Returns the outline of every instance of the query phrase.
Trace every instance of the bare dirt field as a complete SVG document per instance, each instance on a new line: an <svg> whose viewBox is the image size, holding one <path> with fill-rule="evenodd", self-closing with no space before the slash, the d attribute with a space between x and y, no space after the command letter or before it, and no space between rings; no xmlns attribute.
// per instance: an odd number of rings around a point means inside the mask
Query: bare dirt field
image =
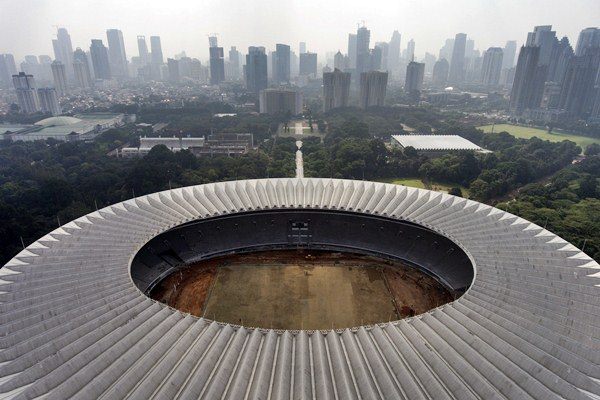
<svg viewBox="0 0 600 400"><path fill-rule="evenodd" d="M434 279L401 263L347 253L294 251L273 251L229 256L210 260L187 267L169 276L152 292L151 297L191 314L225 322L253 327L284 329L325 329L349 327L384 322L421 313L453 300L453 296Z"/></svg>

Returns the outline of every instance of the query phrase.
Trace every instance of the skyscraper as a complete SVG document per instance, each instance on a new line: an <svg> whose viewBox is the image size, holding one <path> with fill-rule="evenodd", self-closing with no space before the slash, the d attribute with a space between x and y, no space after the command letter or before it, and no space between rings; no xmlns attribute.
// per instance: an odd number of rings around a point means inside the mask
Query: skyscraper
<svg viewBox="0 0 600 400"><path fill-rule="evenodd" d="M51 65L51 66L55 89L58 96L64 96L68 92L68 88L66 74L66 70L65 66L61 61L55 60Z"/></svg>
<svg viewBox="0 0 600 400"><path fill-rule="evenodd" d="M583 55L573 57L570 62L566 72L560 95L559 108L564 110L574 117L587 117L592 111L596 94L595 84L599 73L600 63L600 47L590 47L584 49Z"/></svg>
<svg viewBox="0 0 600 400"><path fill-rule="evenodd" d="M407 47L405 51L404 57L406 62L414 61L415 49L415 41L412 39L410 39L407 44Z"/></svg>
<svg viewBox="0 0 600 400"><path fill-rule="evenodd" d="M357 29L356 40L356 70L358 74L360 74L369 70L370 62L370 52L369 48L370 40L370 31L365 27L361 27Z"/></svg>
<svg viewBox="0 0 600 400"><path fill-rule="evenodd" d="M574 53L567 37L563 37L560 41L556 42L552 52L551 61L548 67L546 81L562 84L564 77L570 61L573 57Z"/></svg>
<svg viewBox="0 0 600 400"><path fill-rule="evenodd" d="M95 75L96 79L104 79L108 80L111 79L111 72L107 48L103 44L102 40L96 39L91 40L90 52Z"/></svg>
<svg viewBox="0 0 600 400"><path fill-rule="evenodd" d="M283 44L276 44L276 50L274 56L274 64L273 77L275 82L281 84L288 83L290 80L290 46Z"/></svg>
<svg viewBox="0 0 600 400"><path fill-rule="evenodd" d="M246 63L245 70L246 86L248 91L258 94L261 90L266 89L268 85L267 68L267 56L264 47L256 47L252 46L248 48L248 53L246 56Z"/></svg>
<svg viewBox="0 0 600 400"><path fill-rule="evenodd" d="M575 56L582 56L587 48L600 47L600 29L596 27L591 27L582 30L579 35L578 40L576 45Z"/></svg>
<svg viewBox="0 0 600 400"><path fill-rule="evenodd" d="M503 59L503 52L502 48L498 47L490 47L485 53L483 60L481 75L481 84L488 86L497 86L499 83L500 75L502 67Z"/></svg>
<svg viewBox="0 0 600 400"><path fill-rule="evenodd" d="M260 91L259 98L259 105L260 113L273 114L282 114L297 115L302 112L303 100L302 95L299 91L292 89L280 89L272 88Z"/></svg>
<svg viewBox="0 0 600 400"><path fill-rule="evenodd" d="M412 100L418 100L420 96L420 92L422 88L423 80L424 76L425 64L412 61L408 63L406 73L405 84L404 88L406 93L408 93Z"/></svg>
<svg viewBox="0 0 600 400"><path fill-rule="evenodd" d="M110 62L112 75L119 78L126 78L128 75L128 65L122 32L117 29L110 29L106 31L107 36L109 59Z"/></svg>
<svg viewBox="0 0 600 400"><path fill-rule="evenodd" d="M236 80L240 78L240 63L241 55L240 53L235 46L232 46L229 51L229 65L231 77Z"/></svg>
<svg viewBox="0 0 600 400"><path fill-rule="evenodd" d="M508 69L513 67L514 65L514 61L516 54L517 43L513 40L506 42L503 52L503 60L502 69Z"/></svg>
<svg viewBox="0 0 600 400"><path fill-rule="evenodd" d="M168 77L169 81L175 83L179 82L181 77L180 75L179 66L179 61L174 59L168 58L167 57Z"/></svg>
<svg viewBox="0 0 600 400"><path fill-rule="evenodd" d="M357 35L355 34L350 33L348 36L348 52L347 52L349 60L349 68L351 69L355 69L357 64Z"/></svg>
<svg viewBox="0 0 600 400"><path fill-rule="evenodd" d="M300 54L299 67L299 75L304 76L316 76L317 72L317 53L312 53L306 52Z"/></svg>
<svg viewBox="0 0 600 400"><path fill-rule="evenodd" d="M74 70L76 81L79 87L85 89L91 88L93 85L93 80L89 64L87 55L81 48L77 48L74 53Z"/></svg>
<svg viewBox="0 0 600 400"><path fill-rule="evenodd" d="M387 68L389 71L396 72L398 69L400 64L401 46L401 34L396 30L392 33L392 37L389 43L388 58Z"/></svg>
<svg viewBox="0 0 600 400"><path fill-rule="evenodd" d="M336 68L340 70L341 71L347 71L349 68L349 58L343 54L339 51L335 54L334 59L334 69Z"/></svg>
<svg viewBox="0 0 600 400"><path fill-rule="evenodd" d="M442 87L446 85L448 79L449 69L449 62L444 58L439 59L434 65L432 75L432 82L434 85Z"/></svg>
<svg viewBox="0 0 600 400"><path fill-rule="evenodd" d="M146 41L145 36L141 35L140 34L137 38L138 50L140 61L141 66L145 66L146 65L150 62L150 59Z"/></svg>
<svg viewBox="0 0 600 400"><path fill-rule="evenodd" d="M448 78L450 83L455 84L459 84L464 81L465 71L465 59L466 41L467 35L463 33L458 33L455 37L453 46L452 57L450 63L449 77Z"/></svg>
<svg viewBox="0 0 600 400"><path fill-rule="evenodd" d="M217 85L224 81L225 77L224 58L224 51L222 47L215 47L209 47L209 51L210 59L209 58L210 66L210 81L211 85Z"/></svg>
<svg viewBox="0 0 600 400"><path fill-rule="evenodd" d="M15 63L14 58L12 54L0 54L0 80L4 85L6 87L12 86L12 76L17 74L16 66Z"/></svg>
<svg viewBox="0 0 600 400"><path fill-rule="evenodd" d="M342 107L347 107L348 103L351 80L351 74L347 72L343 72L336 68L333 72L327 72L323 74L323 96L324 100L323 105L323 111L326 112L332 109Z"/></svg>
<svg viewBox="0 0 600 400"><path fill-rule="evenodd" d="M73 49L71 39L69 34L65 28L57 28L57 38L52 41L55 57L55 59L61 62L65 65L66 72L68 79L74 79L73 64Z"/></svg>
<svg viewBox="0 0 600 400"><path fill-rule="evenodd" d="M388 73L379 71L370 71L361 73L360 78L360 106L363 108L374 106L383 106L385 98L388 78Z"/></svg>
<svg viewBox="0 0 600 400"><path fill-rule="evenodd" d="M44 112L50 113L54 116L60 115L62 112L56 91L54 88L41 88L37 90L39 99L41 111Z"/></svg>
<svg viewBox="0 0 600 400"><path fill-rule="evenodd" d="M25 113L33 113L41 111L40 106L39 99L34 78L32 75L28 75L21 71L18 75L13 75L12 78L13 84L16 91L18 103L21 111Z"/></svg>
<svg viewBox="0 0 600 400"><path fill-rule="evenodd" d="M151 52L151 62L156 65L162 65L164 62L163 54L162 51L161 40L159 36L150 36Z"/></svg>
<svg viewBox="0 0 600 400"><path fill-rule="evenodd" d="M383 65L383 51L382 47L376 46L374 48L370 50L370 54L368 70L381 70Z"/></svg>
<svg viewBox="0 0 600 400"><path fill-rule="evenodd" d="M541 78L536 78L536 73L538 70L538 63L540 52L540 46L522 46L519 54L509 102L509 109L516 115L521 115L523 111L529 108L536 108L540 103L542 93L540 93L539 102L537 96L537 87ZM543 92L543 81L542 84L542 92Z"/></svg>
<svg viewBox="0 0 600 400"><path fill-rule="evenodd" d="M299 45L299 53L301 54L306 53L306 43L304 42L300 42Z"/></svg>
<svg viewBox="0 0 600 400"><path fill-rule="evenodd" d="M150 39L151 49L149 70L146 70L148 76L146 77L156 80L160 80L162 76L161 69L164 63L164 58L162 50L161 41L160 36L151 36Z"/></svg>

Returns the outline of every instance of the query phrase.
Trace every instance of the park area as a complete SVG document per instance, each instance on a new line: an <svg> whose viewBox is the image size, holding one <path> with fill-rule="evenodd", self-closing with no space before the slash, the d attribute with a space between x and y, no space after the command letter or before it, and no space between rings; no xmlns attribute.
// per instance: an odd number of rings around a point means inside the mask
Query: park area
<svg viewBox="0 0 600 400"><path fill-rule="evenodd" d="M460 188L464 198L469 198L469 189L465 187L458 184L446 183L434 181L425 181L419 178L394 178L381 181L385 183L389 183L411 187L432 190L447 193L449 192L451 188L456 187Z"/></svg>
<svg viewBox="0 0 600 400"><path fill-rule="evenodd" d="M574 142L584 150L589 144L596 143L600 143L600 139L578 135L561 131L555 131L549 132L545 129L508 124L498 124L494 125L488 125L477 127L487 133L492 132L507 132L512 135L519 138L529 139L535 136L543 140L547 140L553 142L559 142L565 140L569 140Z"/></svg>

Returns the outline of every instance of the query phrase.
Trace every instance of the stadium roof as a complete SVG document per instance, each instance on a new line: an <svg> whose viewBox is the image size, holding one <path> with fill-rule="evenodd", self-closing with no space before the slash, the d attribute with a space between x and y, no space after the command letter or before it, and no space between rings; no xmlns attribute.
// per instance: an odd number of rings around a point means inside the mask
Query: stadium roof
<svg viewBox="0 0 600 400"><path fill-rule="evenodd" d="M468 140L458 135L393 135L391 138L403 147L409 147L409 146L421 151L450 150L469 150L482 151L482 148Z"/></svg>
<svg viewBox="0 0 600 400"><path fill-rule="evenodd" d="M136 198L96 211L58 228L27 247L0 270L0 397L100 398L305 399L428 399L556 398L584 399L600 395L600 265L574 246L541 227L516 216L484 204L436 192L383 183L308 178L237 181L175 189ZM188 315L146 297L132 282L129 267L134 254L153 237L183 223L207 217L252 210L301 208L345 210L400 219L427 227L457 242L472 260L476 273L471 287L460 299L415 317L371 326L329 331L277 331L228 325Z"/></svg>

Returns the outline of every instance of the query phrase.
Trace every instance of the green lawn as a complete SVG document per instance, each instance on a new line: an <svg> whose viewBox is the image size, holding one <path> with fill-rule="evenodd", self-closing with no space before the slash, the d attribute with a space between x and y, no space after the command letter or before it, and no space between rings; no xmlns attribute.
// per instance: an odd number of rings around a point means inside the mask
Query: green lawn
<svg viewBox="0 0 600 400"><path fill-rule="evenodd" d="M444 192L448 192L452 187L460 187L464 197L468 198L469 194L469 189L457 184L445 183L433 181L433 182L424 183L420 178L399 178L397 179L392 179L382 180L382 182L395 184L418 188L420 188Z"/></svg>
<svg viewBox="0 0 600 400"><path fill-rule="evenodd" d="M418 188L425 188L425 186L421 179L417 178L401 178L397 179L394 179L382 180L382 182L395 184Z"/></svg>
<svg viewBox="0 0 600 400"><path fill-rule="evenodd" d="M549 133L545 130L540 128L526 127L508 124L498 124L494 126L494 132L501 132L505 131L516 137L528 139L535 136L541 139L555 142L559 142L565 140L569 140L574 142L584 150L587 145L594 143L600 143L600 139L577 135L572 133L560 132L555 132ZM493 126L491 125L477 127L485 132L491 132Z"/></svg>

